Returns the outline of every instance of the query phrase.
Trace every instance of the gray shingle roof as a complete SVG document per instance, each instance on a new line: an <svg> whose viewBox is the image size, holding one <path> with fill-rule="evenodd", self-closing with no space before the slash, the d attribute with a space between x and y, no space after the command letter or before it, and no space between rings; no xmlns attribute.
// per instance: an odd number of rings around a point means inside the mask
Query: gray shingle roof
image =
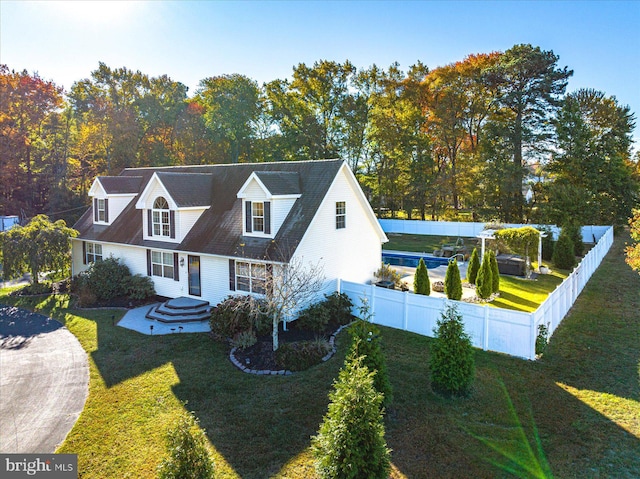
<svg viewBox="0 0 640 479"><path fill-rule="evenodd" d="M157 174L158 178L162 183L178 206L183 207L210 206L212 198L212 180L213 176L209 173L183 173L159 171Z"/></svg>
<svg viewBox="0 0 640 479"><path fill-rule="evenodd" d="M97 177L107 194L135 194L139 193L141 183L143 179L141 176L132 176L128 177L118 176L105 176L101 177Z"/></svg>
<svg viewBox="0 0 640 479"><path fill-rule="evenodd" d="M342 164L343 160L320 160L314 161L242 164L130 169L124 170L120 177L129 178L139 176L143 178L138 191L143 191L155 171L171 194L185 195L173 200L184 202L183 206L203 200L195 200L188 190L206 192L206 177L210 182L209 207L201 216L180 244L143 240L142 223L142 211L135 209L136 199L132 200L114 222L108 226L94 225L91 208L73 226L80 232L79 239L109 242L224 256L288 262L304 235ZM235 196L253 171L259 173L262 182L265 177L272 187L281 194L300 194L276 235L274 239L242 236L242 201ZM294 193L295 175L298 179L299 193ZM188 180L199 177L197 188Z"/></svg>
<svg viewBox="0 0 640 479"><path fill-rule="evenodd" d="M300 178L298 172L272 171L260 171L255 173L272 195L292 195L301 194L300 185Z"/></svg>

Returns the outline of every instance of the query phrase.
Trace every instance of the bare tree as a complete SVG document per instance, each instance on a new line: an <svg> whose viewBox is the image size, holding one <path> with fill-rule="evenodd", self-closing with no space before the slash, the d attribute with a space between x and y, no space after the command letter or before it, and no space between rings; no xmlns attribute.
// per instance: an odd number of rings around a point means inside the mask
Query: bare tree
<svg viewBox="0 0 640 479"><path fill-rule="evenodd" d="M268 269L266 281L265 295L262 301L253 301L252 306L259 309L260 314L268 315L272 320L273 327L272 334L274 352L279 346L278 332L280 322L284 323L286 328L286 322L292 318L302 309L312 302L323 288L325 280L322 266L320 262L315 263L305 262L303 257L294 256L288 264L274 264L272 268Z"/></svg>

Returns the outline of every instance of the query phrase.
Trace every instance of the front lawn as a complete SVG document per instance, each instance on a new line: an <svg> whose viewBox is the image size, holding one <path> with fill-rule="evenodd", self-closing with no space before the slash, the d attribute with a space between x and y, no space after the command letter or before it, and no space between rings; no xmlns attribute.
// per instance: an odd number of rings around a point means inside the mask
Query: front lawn
<svg viewBox="0 0 640 479"><path fill-rule="evenodd" d="M393 478L515 477L548 477L568 478L597 477L640 477L640 277L623 262L624 237L619 238L552 339L544 358L532 362L476 350L476 380L470 398L446 399L431 393L427 367L432 339L388 328L381 328L395 400L386 412L386 437L392 452ZM0 301L38 310L60 319L79 339L90 360L90 393L83 413L58 452L77 453L82 478L152 478L164 452L164 433L184 408L195 411L211 443L219 478L315 478L309 450L310 436L315 434L328 405L327 395L344 357L348 337L343 332L338 339L338 353L330 361L289 377L252 376L239 371L230 364L225 348L205 335L144 336L112 325L112 314L118 318L123 312L67 310L66 296L33 299L8 297L3 289Z"/></svg>

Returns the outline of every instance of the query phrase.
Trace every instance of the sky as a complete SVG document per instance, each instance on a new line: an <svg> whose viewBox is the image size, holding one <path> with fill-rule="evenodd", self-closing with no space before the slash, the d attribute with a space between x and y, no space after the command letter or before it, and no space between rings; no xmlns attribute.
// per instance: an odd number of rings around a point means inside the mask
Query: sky
<svg viewBox="0 0 640 479"><path fill-rule="evenodd" d="M559 67L567 66L575 72L566 91L587 87L602 91L640 116L640 0L620 1L481 1L259 1L28 1L0 0L0 62L17 71L26 70L69 90L73 82L89 77L102 61L112 68L125 67L153 76L166 75L189 86L189 94L193 95L201 79L224 74L240 73L261 83L291 77L293 67L301 62L310 65L321 59L342 62L348 58L359 69L375 64L384 69L396 61L404 71L420 60L431 69L461 60L469 54L506 50L516 44L531 44L559 55ZM634 133L635 147L640 150L640 120Z"/></svg>

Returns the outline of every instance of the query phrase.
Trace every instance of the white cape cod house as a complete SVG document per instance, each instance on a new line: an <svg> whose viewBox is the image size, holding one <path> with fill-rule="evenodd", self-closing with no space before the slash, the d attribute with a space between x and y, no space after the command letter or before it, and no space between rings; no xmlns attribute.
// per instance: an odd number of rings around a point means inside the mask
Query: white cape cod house
<svg viewBox="0 0 640 479"><path fill-rule="evenodd" d="M338 278L360 283L369 281L381 263L381 246L387 239L357 181L347 164L340 160L125 169L119 176L96 177L89 192L93 205L74 226L80 235L72 240L72 270L74 275L86 269L91 262L111 256L118 258L135 274L148 275L153 279L157 294L171 298L188 297L216 304L230 294L264 292L265 277L274 264L285 265L295 258L304 263L322 263L326 291L334 290Z"/></svg>

